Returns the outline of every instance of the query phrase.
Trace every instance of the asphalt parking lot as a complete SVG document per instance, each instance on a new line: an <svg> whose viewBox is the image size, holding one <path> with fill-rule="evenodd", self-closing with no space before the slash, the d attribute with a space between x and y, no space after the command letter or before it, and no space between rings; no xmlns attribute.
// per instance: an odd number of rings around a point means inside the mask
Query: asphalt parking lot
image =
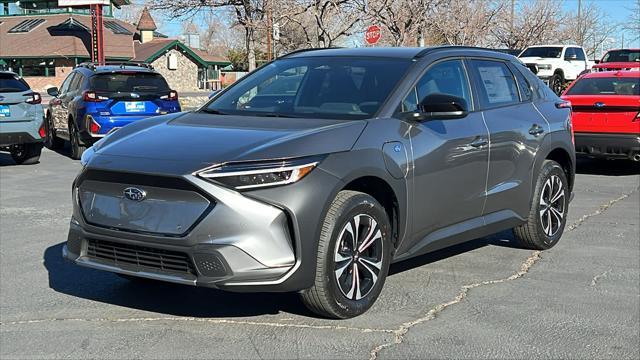
<svg viewBox="0 0 640 360"><path fill-rule="evenodd" d="M71 211L70 188L80 164L65 155L44 149L40 165L14 166L8 154L0 153L0 358L360 358L640 358L640 165L628 162L580 160L574 198L564 236L555 248L541 253L512 247L510 231L394 265L379 301L367 314L350 320L336 321L316 318L299 303L296 294L236 294L162 283L135 284L105 272L78 267L63 261L61 255Z"/></svg>

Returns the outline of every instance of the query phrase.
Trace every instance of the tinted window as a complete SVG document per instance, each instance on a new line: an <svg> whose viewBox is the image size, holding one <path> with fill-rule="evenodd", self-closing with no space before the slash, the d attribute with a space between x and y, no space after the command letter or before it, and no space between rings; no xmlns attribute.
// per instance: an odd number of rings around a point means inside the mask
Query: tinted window
<svg viewBox="0 0 640 360"><path fill-rule="evenodd" d="M81 85L83 81L84 77L82 74L78 73L76 73L71 83L70 83L68 91L71 92L77 91Z"/></svg>
<svg viewBox="0 0 640 360"><path fill-rule="evenodd" d="M468 83L463 64L460 60L451 60L438 63L430 67L422 77L417 84L403 100L400 111L417 111L419 103L423 101L428 96L434 94L446 94L455 96L466 100L468 106L472 103Z"/></svg>
<svg viewBox="0 0 640 360"><path fill-rule="evenodd" d="M170 91L168 84L160 74L152 73L144 73L140 72L126 73L113 73L99 74L90 78L90 89L97 92L104 93L145 93L166 92Z"/></svg>
<svg viewBox="0 0 640 360"><path fill-rule="evenodd" d="M471 60L471 67L476 77L480 83L479 92L480 103L483 108L488 108L512 104L519 102L519 98L515 81L513 76L506 64L498 61L476 60Z"/></svg>
<svg viewBox="0 0 640 360"><path fill-rule="evenodd" d="M573 56L577 56L576 51L575 53L575 48L567 48L565 52L564 59L566 60L570 60Z"/></svg>
<svg viewBox="0 0 640 360"><path fill-rule="evenodd" d="M623 78L610 77L606 78L583 78L576 82L567 93L567 95L640 95L640 78Z"/></svg>
<svg viewBox="0 0 640 360"><path fill-rule="evenodd" d="M276 61L262 68L255 73L245 78L210 103L204 111L228 113L238 115L267 116L314 117L338 119L358 119L370 117L377 111L411 64L409 60L395 59L329 57L312 57L308 58L291 58Z"/></svg>
<svg viewBox="0 0 640 360"><path fill-rule="evenodd" d="M553 58L560 58L562 51L562 47L530 47L525 50L519 57L532 57Z"/></svg>
<svg viewBox="0 0 640 360"><path fill-rule="evenodd" d="M12 74L6 74L0 73L0 93L5 92L21 92L29 90L29 87L26 82L17 76Z"/></svg>
<svg viewBox="0 0 640 360"><path fill-rule="evenodd" d="M515 76L520 94L521 101L529 101L531 100L533 95L532 92L532 88L528 81L527 81L522 73L516 69L513 73Z"/></svg>
<svg viewBox="0 0 640 360"><path fill-rule="evenodd" d="M64 94L64 93L68 92L70 84L73 82L73 79L76 75L76 73L71 73L64 81L61 86L60 90L60 94Z"/></svg>
<svg viewBox="0 0 640 360"><path fill-rule="evenodd" d="M613 50L606 53L603 58L602 62L640 62L640 50Z"/></svg>
<svg viewBox="0 0 640 360"><path fill-rule="evenodd" d="M586 60L586 57L583 49L579 48L577 48L576 47L575 52L577 56L577 60Z"/></svg>

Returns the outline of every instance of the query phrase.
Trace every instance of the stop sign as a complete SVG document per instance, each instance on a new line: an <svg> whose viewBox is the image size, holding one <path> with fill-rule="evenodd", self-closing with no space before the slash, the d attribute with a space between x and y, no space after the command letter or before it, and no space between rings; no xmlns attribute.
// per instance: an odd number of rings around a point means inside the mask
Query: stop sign
<svg viewBox="0 0 640 360"><path fill-rule="evenodd" d="M368 44L373 45L377 43L380 40L381 36L381 31L378 25L372 25L367 28L367 29L365 33L365 40Z"/></svg>

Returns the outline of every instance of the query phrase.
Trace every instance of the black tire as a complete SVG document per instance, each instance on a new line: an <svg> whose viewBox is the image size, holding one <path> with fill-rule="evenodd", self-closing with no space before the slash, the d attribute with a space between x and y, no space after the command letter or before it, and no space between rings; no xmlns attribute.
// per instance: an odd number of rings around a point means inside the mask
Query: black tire
<svg viewBox="0 0 640 360"><path fill-rule="evenodd" d="M52 122L50 115L48 115L45 120L45 146L52 150L61 149L64 145L64 140L56 137Z"/></svg>
<svg viewBox="0 0 640 360"><path fill-rule="evenodd" d="M564 79L562 75L559 73L555 73L551 78L549 84L549 86L556 95L560 96L563 90Z"/></svg>
<svg viewBox="0 0 640 360"><path fill-rule="evenodd" d="M382 290L388 271L391 258L390 223L384 208L372 197L364 193L353 191L340 191L332 203L323 222L318 246L315 282L311 288L301 293L302 302L312 311L324 317L341 319L355 317L367 311L374 303ZM336 272L338 265L344 270L338 276ZM364 237L349 235L349 233L364 235ZM352 240L357 237L357 245L353 245ZM353 277L353 272L359 276ZM379 270L375 273L379 264Z"/></svg>
<svg viewBox="0 0 640 360"><path fill-rule="evenodd" d="M42 143L28 143L26 144L12 145L10 148L10 153L15 163L19 165L30 165L38 163L40 158L43 145Z"/></svg>
<svg viewBox="0 0 640 360"><path fill-rule="evenodd" d="M567 177L565 171L557 162L550 160L545 160L536 182L531 209L526 223L513 229L516 241L524 248L539 250L544 250L553 247L559 240L563 233L566 223L568 211L568 205L570 196ZM551 198L555 195L559 198L555 200Z"/></svg>
<svg viewBox="0 0 640 360"><path fill-rule="evenodd" d="M69 129L71 148L71 158L75 160L79 160L84 152L88 147L82 143L80 139L76 128L73 124L69 124Z"/></svg>

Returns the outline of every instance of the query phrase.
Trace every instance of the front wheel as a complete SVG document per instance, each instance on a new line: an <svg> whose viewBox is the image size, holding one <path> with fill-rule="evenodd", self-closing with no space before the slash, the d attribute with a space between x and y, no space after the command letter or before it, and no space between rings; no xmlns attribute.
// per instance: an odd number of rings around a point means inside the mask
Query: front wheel
<svg viewBox="0 0 640 360"><path fill-rule="evenodd" d="M557 162L550 160L545 160L543 164L537 180L530 212L526 223L514 228L514 236L521 246L532 249L543 250L553 247L559 240L565 228L567 216L569 200L569 192L568 181L564 170Z"/></svg>
<svg viewBox="0 0 640 360"><path fill-rule="evenodd" d="M51 117L49 115L45 120L45 146L52 150L61 149L64 145L64 140L57 137L54 130Z"/></svg>
<svg viewBox="0 0 640 360"><path fill-rule="evenodd" d="M333 201L324 220L318 246L315 283L312 287L301 294L302 301L312 312L331 318L351 318L366 312L374 303L382 290L389 268L391 252L390 223L384 208L372 197L364 193L352 191L341 191Z"/></svg>
<svg viewBox="0 0 640 360"><path fill-rule="evenodd" d="M562 75L555 73L550 80L549 85L549 86L556 95L560 96L562 92L563 88L564 79Z"/></svg>
<svg viewBox="0 0 640 360"><path fill-rule="evenodd" d="M43 143L28 143L26 144L12 145L10 148L10 153L13 159L16 164L21 165L19 164L29 165L38 163L41 154Z"/></svg>

